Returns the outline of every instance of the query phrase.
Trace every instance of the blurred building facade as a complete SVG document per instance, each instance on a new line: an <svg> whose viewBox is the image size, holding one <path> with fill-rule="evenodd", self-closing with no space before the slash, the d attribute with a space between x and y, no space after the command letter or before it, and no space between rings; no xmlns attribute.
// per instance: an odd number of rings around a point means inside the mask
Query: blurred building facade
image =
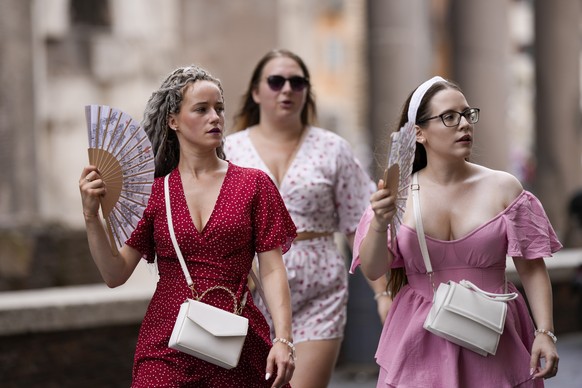
<svg viewBox="0 0 582 388"><path fill-rule="evenodd" d="M176 67L193 63L206 67L223 81L229 126L253 67L260 57L272 48L283 47L291 49L303 57L313 73L313 82L319 105L320 124L345 136L359 149L365 149L367 143L364 114L366 103L364 81L365 5L363 1L274 1L250 0L245 2L190 0L156 0L142 1L110 0L73 0L21 1L3 0L0 4L5 33L1 39L6 49L2 94L5 122L3 126L3 163L14 168L1 178L0 222L5 226L17 221L25 225L31 222L54 221L77 227L82 225L79 197L75 185L82 167L87 163L86 146L87 142L84 105L95 103L118 107L139 120L151 91L158 87L164 76Z"/></svg>
<svg viewBox="0 0 582 388"><path fill-rule="evenodd" d="M0 0L0 253L0 290L99 282L99 277L88 254L77 183L83 166L88 162L84 105L105 104L120 108L139 120L148 98L172 69L193 63L204 66L224 82L228 128L257 60L271 48L287 48L299 54L309 66L318 106L319 124L347 138L374 178L379 177L387 155L389 133L395 129L400 109L410 91L435 73L458 82L471 105L482 108L482 117L476 129L473 160L488 167L511 172L521 179L525 187L539 196L559 234L565 230L567 201L582 184L582 153L580 141L580 1L559 0L242 0ZM350 362L350 355L371 360L380 328L368 285L358 275L350 277L351 302L343 355ZM22 280L34 276L45 277L34 281ZM52 270L55 279L46 279ZM54 230L63 231L55 238Z"/></svg>
<svg viewBox="0 0 582 388"><path fill-rule="evenodd" d="M582 184L580 132L580 2L541 0L420 0L398 1L368 0L329 0L314 2L307 0L247 0L243 2L190 0L0 0L0 158L3 168L0 174L0 226L5 230L57 223L77 230L82 227L81 206L76 185L82 166L87 163L84 104L106 104L120 108L139 120L148 97L167 73L176 67L196 62L210 70L224 82L228 128L256 61L268 50L279 47L291 49L304 58L310 68L319 110L319 124L347 138L374 177L378 177L386 158L389 132L395 129L402 103L410 91L429 76L439 74L460 83L470 103L483 109L477 129L473 160L489 167L512 172L541 199L559 235L565 230L567 201ZM1 248L0 257L19 250Z"/></svg>
<svg viewBox="0 0 582 388"><path fill-rule="evenodd" d="M0 5L2 64L0 68L1 164L11 167L0 175L0 225L27 224L49 220L79 228L82 224L76 181L82 166L87 162L84 105L92 103L107 104L123 109L139 120L150 93L173 68L194 62L208 68L225 83L228 126L256 62L269 48L286 47L301 55L310 67L322 125L347 138L375 177L385 162L389 132L393 130L401 104L412 89L429 76L437 73L459 82L472 105L481 107L483 115L477 128L474 161L515 174L541 197L558 230L562 230L566 199L582 184L579 131L580 123L580 2L541 0L418 0L402 1L360 0L330 0L314 2L306 0L248 0L243 2L191 0L1 0Z"/></svg>

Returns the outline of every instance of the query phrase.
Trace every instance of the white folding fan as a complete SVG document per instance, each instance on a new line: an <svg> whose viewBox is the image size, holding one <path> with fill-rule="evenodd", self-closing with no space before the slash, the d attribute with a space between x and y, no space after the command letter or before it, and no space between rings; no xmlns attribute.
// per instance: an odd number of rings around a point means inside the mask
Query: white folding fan
<svg viewBox="0 0 582 388"><path fill-rule="evenodd" d="M87 121L89 146L88 150L89 162L97 167L106 186L107 194L101 199L101 211L106 223L107 232L113 252L117 252L129 237L141 218L151 192L154 176L154 157L151 144L145 132L141 127L132 117L118 109L103 105L86 105L85 112Z"/></svg>
<svg viewBox="0 0 582 388"><path fill-rule="evenodd" d="M396 212L391 223L391 238L393 243L397 232L402 224L411 182L412 173L416 147L416 137L412 129L405 126L398 131L391 134L391 144L389 152L388 163L387 167L384 173L384 181L386 186L392 193L396 193Z"/></svg>

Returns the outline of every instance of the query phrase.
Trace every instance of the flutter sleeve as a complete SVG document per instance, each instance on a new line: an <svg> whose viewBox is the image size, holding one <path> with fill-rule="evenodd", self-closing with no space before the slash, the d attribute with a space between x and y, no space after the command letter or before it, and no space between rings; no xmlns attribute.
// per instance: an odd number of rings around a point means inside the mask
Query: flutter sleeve
<svg viewBox="0 0 582 388"><path fill-rule="evenodd" d="M139 251L144 259L149 263L153 263L155 260L154 224L154 222L157 204L161 203L161 195L163 195L163 178L156 178L152 187L152 191L141 219L125 244Z"/></svg>
<svg viewBox="0 0 582 388"><path fill-rule="evenodd" d="M555 232L546 214L540 201L530 192L524 191L505 212L504 217L506 222L507 230L508 247L507 254L513 257L520 257L526 259L534 259L544 257L549 257L554 253L561 249L562 245L559 241Z"/></svg>
<svg viewBox="0 0 582 388"><path fill-rule="evenodd" d="M337 167L336 172L337 176L335 186L335 205L339 220L338 229L341 233L349 234L354 232L362 215L369 203L370 197L376 188L374 183L369 175L362 167L360 163L354 155L348 142L343 139L339 139L339 144L337 158Z"/></svg>
<svg viewBox="0 0 582 388"><path fill-rule="evenodd" d="M374 214L371 206L368 206L361 218L355 233L353 248L353 257L349 272L353 274L361 262L360 260L359 253L362 242L368 232ZM394 258L391 268L403 267L403 262L398 249L393 249L390 237L390 225L387 232L387 245Z"/></svg>
<svg viewBox="0 0 582 388"><path fill-rule="evenodd" d="M253 203L253 209L252 220L256 251L259 252L266 252L281 247L283 253L287 252L296 236L296 227L291 218L286 208L282 198L277 188L268 175L261 171L255 170L257 177L257 183Z"/></svg>

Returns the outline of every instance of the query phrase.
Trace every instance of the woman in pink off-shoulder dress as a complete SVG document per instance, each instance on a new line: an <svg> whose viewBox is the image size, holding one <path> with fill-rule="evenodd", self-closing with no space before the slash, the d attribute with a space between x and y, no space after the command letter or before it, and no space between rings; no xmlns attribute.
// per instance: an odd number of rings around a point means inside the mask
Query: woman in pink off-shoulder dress
<svg viewBox="0 0 582 388"><path fill-rule="evenodd" d="M152 95L146 107L143 126L152 144L155 157L155 179L147 206L138 225L117 255L112 255L105 233L97 214L101 197L106 193L107 188L95 166L86 166L79 181L89 244L93 258L106 283L112 288L123 284L133 272L141 258L158 264L159 280L140 329L134 360L132 388L171 387L249 387L258 388L287 387L294 370L294 349L292 341L290 295L282 254L287 251L296 235L296 229L272 180L260 170L240 167L225 160L222 148L224 124L224 98L221 83L203 69L196 66L188 66L174 70ZM261 265L260 275L271 310L275 329L275 340L270 335L269 324L249 296L241 314L249 320L249 327L238 365L231 369L226 369L168 347L168 343L181 303L191 294L170 238L164 196L164 176L168 175L172 217L177 241L199 295L214 286L224 286L234 293L239 302L248 294L247 279L255 253ZM223 291L206 294L202 301L232 312L233 298Z"/></svg>
<svg viewBox="0 0 582 388"><path fill-rule="evenodd" d="M512 257L531 308L533 319L530 315L523 295L509 302L505 326L496 354L485 357L436 336L423 328L424 321L432 305L433 289L427 274L417 238L411 199L407 202L403 222L398 231L393 246L390 237L389 224L395 213L395 195L380 181L356 232L352 272L359 265L367 278L376 279L391 269L389 285L395 297L383 329L376 355L380 370L377 387L431 387L442 388L465 387L543 387L543 379L555 376L558 370L558 357L553 329L551 285L543 258L562 248L539 200L531 193L524 191L519 181L508 173L492 170L469 162L480 109L469 106L458 85L435 76L421 85L409 96L401 116L399 131L413 131L417 147L413 171L418 172L421 209L426 241L434 272L434 284L454 280L468 279L487 292L503 293L506 285L505 271L507 254ZM517 292L516 286L507 282L508 291Z"/></svg>

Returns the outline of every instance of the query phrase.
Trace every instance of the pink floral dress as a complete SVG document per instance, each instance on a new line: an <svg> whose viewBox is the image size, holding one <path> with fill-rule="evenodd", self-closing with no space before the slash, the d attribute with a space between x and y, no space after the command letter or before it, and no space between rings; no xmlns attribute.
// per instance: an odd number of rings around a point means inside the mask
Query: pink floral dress
<svg viewBox="0 0 582 388"><path fill-rule="evenodd" d="M376 354L376 359L381 369L377 387L428 387L443 388L466 387L543 387L543 379L530 380L530 353L534 335L534 325L523 296L509 302L505 327L495 356L484 357L434 335L423 328L424 321L432 305L433 291L427 275L415 230L402 224L397 235L394 247L388 238L387 243L395 258L392 268L404 267L409 281L396 296L386 319ZM464 237L449 242L425 236L434 272L434 283L467 279L486 291L504 293L506 260L507 255L530 260L548 256L562 248L538 198L524 190L505 210ZM359 224L354 244L354 259L351 269L352 273L359 264L359 248L373 217L373 211L368 207ZM508 292L518 292L514 284L508 283Z"/></svg>
<svg viewBox="0 0 582 388"><path fill-rule="evenodd" d="M349 234L355 232L359 220L376 187L353 154L350 144L344 139L330 131L315 127L309 127L288 170L278 188L289 212L299 232L324 232ZM295 343L311 340L342 338L346 321L348 291L347 286L347 266L344 257L338 248L333 236L293 242L291 249L284 256L292 297L293 319L293 337ZM274 178L254 147L249 137L249 129L227 136L225 146L227 159L240 165L261 169ZM257 298L257 305L268 316L263 301Z"/></svg>
<svg viewBox="0 0 582 388"><path fill-rule="evenodd" d="M271 340L267 321L249 297L242 315L249 319L249 329L238 366L228 370L167 347L168 343L181 303L191 295L169 235L164 197L164 177L155 179L150 198L142 219L128 241L128 245L140 251L148 262L153 262L156 254L159 274L159 281L141 326L135 353L132 387L233 387L233 382L242 387L270 387L274 380L265 381L266 360L271 347ZM179 170L175 169L170 175L169 186L174 227L177 239L198 293L216 285L223 285L232 290L240 301L247 289L247 278L255 252L267 251L280 247L286 252L296 235L295 227L273 182L262 171L243 168L230 163L210 219L201 231L194 226L187 205ZM205 302L232 312L232 297L224 291L213 291L203 298Z"/></svg>

